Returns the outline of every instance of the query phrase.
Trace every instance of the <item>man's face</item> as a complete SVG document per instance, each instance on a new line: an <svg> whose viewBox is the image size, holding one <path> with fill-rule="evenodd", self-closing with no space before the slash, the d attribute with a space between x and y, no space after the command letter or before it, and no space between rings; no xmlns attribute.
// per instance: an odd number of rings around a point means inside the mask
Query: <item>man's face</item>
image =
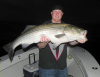
<svg viewBox="0 0 100 77"><path fill-rule="evenodd" d="M53 20L57 21L61 20L62 16L63 16L63 12L60 10L54 10L51 12L52 18Z"/></svg>

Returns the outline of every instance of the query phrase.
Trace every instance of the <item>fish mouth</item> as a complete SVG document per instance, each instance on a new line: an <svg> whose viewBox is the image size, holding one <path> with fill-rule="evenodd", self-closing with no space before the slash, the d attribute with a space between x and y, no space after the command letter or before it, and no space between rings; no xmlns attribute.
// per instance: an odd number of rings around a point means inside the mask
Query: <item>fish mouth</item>
<svg viewBox="0 0 100 77"><path fill-rule="evenodd" d="M84 37L86 41L88 41L87 37L86 39L87 31L88 30L84 30L82 34Z"/></svg>
<svg viewBox="0 0 100 77"><path fill-rule="evenodd" d="M87 30L85 30L80 33L85 36L87 35Z"/></svg>

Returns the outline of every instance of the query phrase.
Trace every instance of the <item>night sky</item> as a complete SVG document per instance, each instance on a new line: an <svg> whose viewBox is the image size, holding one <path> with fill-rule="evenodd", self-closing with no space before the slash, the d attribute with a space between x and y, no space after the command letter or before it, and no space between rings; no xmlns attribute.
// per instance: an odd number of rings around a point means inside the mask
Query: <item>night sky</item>
<svg viewBox="0 0 100 77"><path fill-rule="evenodd" d="M43 23L44 21L52 19L50 14L52 5L59 4L63 6L64 10L64 15L62 20L67 23L73 24L84 28L88 30L88 35L87 33L88 41L84 44L77 44L80 46L84 48L90 52L96 59L99 63L100 65L100 61L98 53L100 52L99 46L100 42L100 2L99 0L95 1L97 0L0 0L1 5L0 8L0 48L0 53L4 54L4 49L3 51L2 46L10 42L11 41L13 41L16 37L20 35L20 34L24 29L26 25L38 25Z"/></svg>

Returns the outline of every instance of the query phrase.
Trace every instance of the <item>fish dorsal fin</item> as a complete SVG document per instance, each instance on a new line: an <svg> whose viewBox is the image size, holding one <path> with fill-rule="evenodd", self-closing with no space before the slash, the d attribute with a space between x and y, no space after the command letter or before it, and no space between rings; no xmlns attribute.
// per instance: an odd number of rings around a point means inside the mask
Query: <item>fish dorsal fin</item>
<svg viewBox="0 0 100 77"><path fill-rule="evenodd" d="M60 38L66 35L64 34L59 34L55 35L56 38Z"/></svg>
<svg viewBox="0 0 100 77"><path fill-rule="evenodd" d="M25 33L26 32L30 29L35 27L37 25L27 25L23 32L21 34Z"/></svg>

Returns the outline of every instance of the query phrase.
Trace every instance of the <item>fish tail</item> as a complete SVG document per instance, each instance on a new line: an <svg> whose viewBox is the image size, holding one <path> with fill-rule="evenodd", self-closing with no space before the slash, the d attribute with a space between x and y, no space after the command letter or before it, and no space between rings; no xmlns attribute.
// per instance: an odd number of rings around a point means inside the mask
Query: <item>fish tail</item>
<svg viewBox="0 0 100 77"><path fill-rule="evenodd" d="M3 48L8 54L10 60L12 63L13 58L13 55L14 51L12 47L12 42L8 43L7 45L3 46Z"/></svg>
<svg viewBox="0 0 100 77"><path fill-rule="evenodd" d="M12 63L12 61L14 56L13 53L14 51L11 47L8 53L9 58Z"/></svg>

